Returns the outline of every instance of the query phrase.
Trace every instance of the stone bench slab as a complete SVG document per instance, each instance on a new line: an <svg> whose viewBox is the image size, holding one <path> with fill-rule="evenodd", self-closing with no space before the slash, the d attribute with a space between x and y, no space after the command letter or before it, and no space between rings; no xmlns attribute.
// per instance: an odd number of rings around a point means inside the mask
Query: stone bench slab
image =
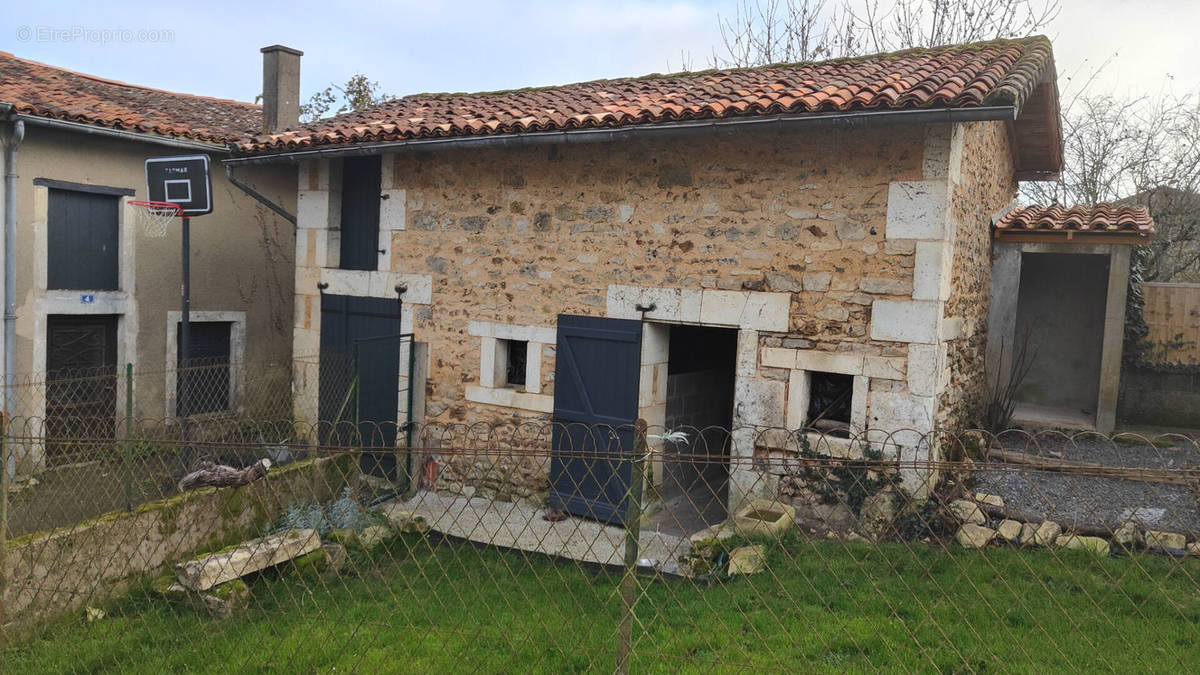
<svg viewBox="0 0 1200 675"><path fill-rule="evenodd" d="M209 555L177 565L176 573L180 584L193 591L200 592L229 581L291 560L320 548L321 541L315 529L302 529L288 531L248 541L233 549Z"/></svg>

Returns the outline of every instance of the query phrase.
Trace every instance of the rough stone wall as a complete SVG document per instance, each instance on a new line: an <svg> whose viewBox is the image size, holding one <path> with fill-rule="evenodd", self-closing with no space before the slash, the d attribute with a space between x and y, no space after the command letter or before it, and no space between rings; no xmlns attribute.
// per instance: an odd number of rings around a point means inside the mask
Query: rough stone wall
<svg viewBox="0 0 1200 675"><path fill-rule="evenodd" d="M387 155L383 161L380 272L337 271L338 160L312 160L301 165L298 215L295 353L316 353L320 332L318 281L331 293L393 297L395 283L407 283L402 327L430 346L424 420L435 424L535 422L549 420L554 394L554 331L558 314L606 316L737 328L734 425L798 428L806 423L809 371L832 372L854 376L853 428L927 431L936 423L937 401L953 399L943 372L973 374L969 367L946 366L944 316L986 312L986 254L988 230L983 207L968 203L976 192L991 200L992 183L1012 185L999 125L959 131L968 155L954 154L951 125L899 126L862 129L747 133L613 143ZM544 491L543 473L523 462L493 457L484 467L463 461L446 467L437 481L523 497ZM665 424L666 348L648 322L643 342L640 414L654 425ZM504 339L527 340L531 349L525 389L495 386L490 371ZM316 396L316 360L296 370L297 399ZM733 454L770 453L752 434L735 440ZM950 209L952 194L964 243L955 248ZM975 341L956 345L954 360L969 362ZM966 167L963 188L950 189L960 167ZM658 307L642 316L634 307L652 302ZM951 249L960 278L950 280ZM895 440L884 452L901 453ZM746 475L746 486L762 483Z"/></svg>
<svg viewBox="0 0 1200 675"><path fill-rule="evenodd" d="M958 337L946 341L946 381L938 406L938 423L943 427L955 429L978 423L986 397L985 353L988 339L987 322L991 275L991 219L1012 203L1017 189L1006 130L1002 122L977 122L959 125L962 157L957 181L952 181L951 204L951 221L956 228L949 298L945 307L945 318L962 322Z"/></svg>
<svg viewBox="0 0 1200 675"><path fill-rule="evenodd" d="M393 233L393 270L433 276L432 304L417 311L414 331L432 344L428 416L435 421L476 421L527 413L464 402L463 386L478 383L479 341L466 336L469 320L553 326L559 313L604 315L608 285L782 292L791 295L789 331L760 337L762 345L884 354L893 346L866 337L871 301L910 289L912 251L891 249L883 240L889 181L914 176L920 172L922 129L914 126L850 132L812 132L582 146L394 157L393 187L407 191L407 230ZM543 350L542 395L553 395L553 348Z"/></svg>

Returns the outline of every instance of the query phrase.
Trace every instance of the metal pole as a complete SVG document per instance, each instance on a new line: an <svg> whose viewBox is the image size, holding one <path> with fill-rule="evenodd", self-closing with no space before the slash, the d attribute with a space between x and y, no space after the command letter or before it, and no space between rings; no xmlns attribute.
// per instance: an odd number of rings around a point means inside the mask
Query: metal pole
<svg viewBox="0 0 1200 675"><path fill-rule="evenodd" d="M131 430L133 421L133 363L127 363L125 370L125 418L123 446L124 452L124 461L123 480L127 508L127 512L132 512L132 473L133 469L131 460L132 450L131 438L132 434Z"/></svg>
<svg viewBox="0 0 1200 675"><path fill-rule="evenodd" d="M623 675L629 672L632 650L634 613L637 591L636 577L639 548L643 470L644 457L647 451L647 422L639 417L634 424L634 440L633 455L630 461L630 483L627 490L625 516L626 537L624 555L624 573L620 585L622 612L620 624L616 672Z"/></svg>
<svg viewBox="0 0 1200 675"><path fill-rule="evenodd" d="M179 398L179 414L182 436L186 448L188 437L188 417L190 413L191 381L189 369L190 361L190 217L184 215L182 219L181 270L182 281L181 288L182 302L180 336L179 335L180 359L178 366L178 381L180 385Z"/></svg>
<svg viewBox="0 0 1200 675"><path fill-rule="evenodd" d="M0 423L2 427L0 435L0 650L7 646L5 631L5 607L4 598L8 583L6 554L8 523L8 490L10 478L7 469L11 442L11 420L7 412L0 412Z"/></svg>

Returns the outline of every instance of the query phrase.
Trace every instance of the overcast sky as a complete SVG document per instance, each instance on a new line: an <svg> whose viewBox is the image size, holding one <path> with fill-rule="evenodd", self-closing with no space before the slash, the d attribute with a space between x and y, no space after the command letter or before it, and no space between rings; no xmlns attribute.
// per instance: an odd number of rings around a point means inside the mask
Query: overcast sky
<svg viewBox="0 0 1200 675"><path fill-rule="evenodd" d="M53 4L7 2L0 23L0 50L53 65L141 85L240 100L253 100L261 88L261 46L279 43L303 50L302 87L305 96L360 71L381 83L383 91L399 95L429 91L481 91L553 84L679 70L683 54L690 54L693 68L705 67L714 46L719 44L718 14L731 14L735 3L712 0L571 0L370 2L340 3L331 0L257 4L243 1L133 3L61 0ZM1051 31L1060 75L1086 74L1113 58L1091 89L1123 94L1188 93L1200 90L1200 58L1196 57L1197 28L1200 24L1200 0L1062 0L1063 10ZM1068 92L1073 85L1065 81L1059 84Z"/></svg>

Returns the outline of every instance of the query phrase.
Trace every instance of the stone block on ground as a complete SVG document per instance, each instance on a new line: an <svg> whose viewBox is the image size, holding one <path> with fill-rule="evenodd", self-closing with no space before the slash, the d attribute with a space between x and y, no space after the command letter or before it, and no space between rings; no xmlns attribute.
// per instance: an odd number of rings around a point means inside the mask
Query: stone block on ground
<svg viewBox="0 0 1200 675"><path fill-rule="evenodd" d="M795 523L796 511L794 507L775 500L763 499L753 499L733 517L733 526L736 531L745 536L760 535L768 535L777 538L793 527Z"/></svg>
<svg viewBox="0 0 1200 675"><path fill-rule="evenodd" d="M248 605L250 594L248 586L240 579L235 579L214 587L205 592L200 594L201 601L210 614L217 618L228 618Z"/></svg>
<svg viewBox="0 0 1200 675"><path fill-rule="evenodd" d="M1193 542L1188 544L1186 549L1188 554L1192 556L1200 556L1200 542Z"/></svg>
<svg viewBox="0 0 1200 675"><path fill-rule="evenodd" d="M1000 496L977 492L975 495L975 500L979 503L1003 509L1005 505L1004 501Z"/></svg>
<svg viewBox="0 0 1200 675"><path fill-rule="evenodd" d="M982 548L987 546L993 539L996 535L996 530L972 523L966 523L960 527L956 535L956 538L959 544L966 548Z"/></svg>
<svg viewBox="0 0 1200 675"><path fill-rule="evenodd" d="M376 525L367 527L358 532L356 537L359 544L364 550L371 551L378 547L390 539L393 535L391 528L380 525Z"/></svg>
<svg viewBox="0 0 1200 675"><path fill-rule="evenodd" d="M230 550L207 555L201 558L177 565L176 572L180 584L193 591L204 591L215 586L288 561L317 549L322 545L316 530L306 529L288 531L248 541Z"/></svg>
<svg viewBox="0 0 1200 675"><path fill-rule="evenodd" d="M1086 550L1101 556L1107 556L1110 551L1110 544L1108 540L1099 537L1083 536L1070 534L1066 535L1061 535L1056 538L1056 545L1060 547L1075 550Z"/></svg>
<svg viewBox="0 0 1200 675"><path fill-rule="evenodd" d="M968 500L961 499L950 502L949 509L952 515L961 523L967 523L981 525L986 522L986 517L977 503Z"/></svg>
<svg viewBox="0 0 1200 675"><path fill-rule="evenodd" d="M996 529L998 536L1010 543L1019 543L1024 523L1010 519L1004 519L998 524Z"/></svg>
<svg viewBox="0 0 1200 675"><path fill-rule="evenodd" d="M727 522L709 526L690 535L689 539L693 544L704 541L708 539L714 539L720 541L730 538L736 534L733 528Z"/></svg>
<svg viewBox="0 0 1200 675"><path fill-rule="evenodd" d="M1129 548L1141 544L1143 539L1141 531L1136 522L1131 520L1127 520L1115 530L1112 535L1112 542L1122 547Z"/></svg>
<svg viewBox="0 0 1200 675"><path fill-rule="evenodd" d="M220 584L201 592L194 591L179 583L174 576L168 573L159 577L152 582L151 587L165 599L172 602L182 603L195 607L201 606L215 618L228 618L248 605L250 592L248 586L239 578Z"/></svg>
<svg viewBox="0 0 1200 675"><path fill-rule="evenodd" d="M1145 533L1145 545L1149 548L1164 548L1182 550L1186 548L1187 540L1185 535L1178 533L1165 531L1147 530Z"/></svg>
<svg viewBox="0 0 1200 675"><path fill-rule="evenodd" d="M1022 523L1019 538L1019 543L1022 545L1033 545L1037 526L1031 523Z"/></svg>
<svg viewBox="0 0 1200 675"><path fill-rule="evenodd" d="M423 517L410 510L394 508L385 511L386 517L390 524L398 531L404 533L423 534L429 531L428 525Z"/></svg>
<svg viewBox="0 0 1200 675"><path fill-rule="evenodd" d="M334 543L323 544L321 548L325 553L329 562L329 571L334 572L340 571L345 567L348 557L347 550L343 545Z"/></svg>
<svg viewBox="0 0 1200 675"><path fill-rule="evenodd" d="M736 548L730 552L728 571L730 575L739 574L747 575L761 572L765 567L765 549L761 544Z"/></svg>
<svg viewBox="0 0 1200 675"><path fill-rule="evenodd" d="M885 536L891 529L897 515L896 496L890 492L880 492L866 498L863 503L860 514L860 528L869 538L877 540Z"/></svg>
<svg viewBox="0 0 1200 675"><path fill-rule="evenodd" d="M1056 545L1057 539L1062 531L1061 526L1056 522L1047 520L1038 525L1033 534L1032 544L1038 546L1044 546L1048 547Z"/></svg>

